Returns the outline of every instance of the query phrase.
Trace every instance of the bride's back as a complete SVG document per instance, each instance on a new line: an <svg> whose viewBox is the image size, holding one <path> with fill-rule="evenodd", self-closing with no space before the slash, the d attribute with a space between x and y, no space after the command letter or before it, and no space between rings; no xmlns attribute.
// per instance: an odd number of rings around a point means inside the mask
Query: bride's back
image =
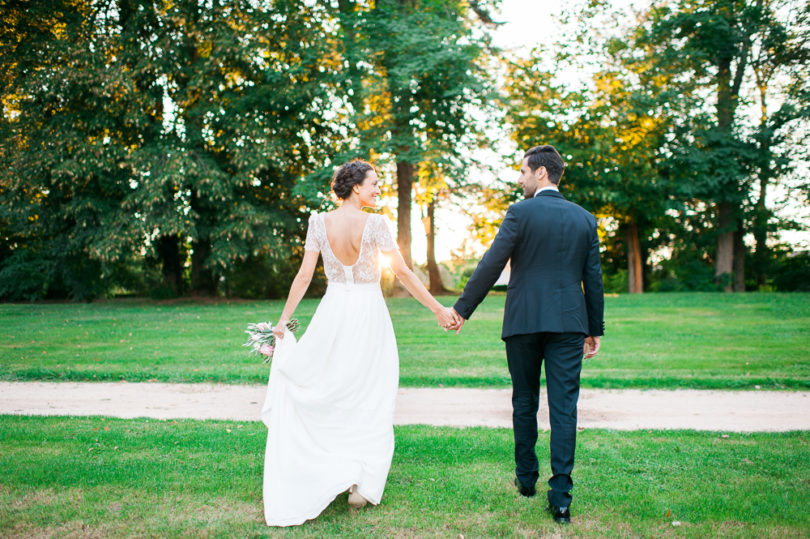
<svg viewBox="0 0 810 539"><path fill-rule="evenodd" d="M332 211L324 214L324 225L326 230L327 240L332 251L339 261L346 266L352 266L357 262L360 255L363 236L366 223L370 216L366 213L358 212Z"/></svg>

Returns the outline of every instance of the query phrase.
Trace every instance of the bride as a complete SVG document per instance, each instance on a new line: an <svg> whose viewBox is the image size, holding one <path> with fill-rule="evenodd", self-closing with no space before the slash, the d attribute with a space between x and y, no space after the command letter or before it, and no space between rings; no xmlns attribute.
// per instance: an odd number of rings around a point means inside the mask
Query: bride
<svg viewBox="0 0 810 539"><path fill-rule="evenodd" d="M286 304L274 331L277 341L262 417L268 428L263 487L265 521L272 526L298 525L319 515L341 492L349 491L349 504L356 508L381 500L394 449L393 416L398 383L398 355L393 327L380 287L379 252L390 255L392 269L408 291L435 315L439 325L446 328L457 324L456 315L433 298L403 260L382 216L362 211L364 207L374 208L379 194L377 174L369 163L356 159L336 169L332 188L342 203L335 211L310 216L302 264L291 286ZM320 252L329 285L305 333L298 342L285 327L310 284Z"/></svg>

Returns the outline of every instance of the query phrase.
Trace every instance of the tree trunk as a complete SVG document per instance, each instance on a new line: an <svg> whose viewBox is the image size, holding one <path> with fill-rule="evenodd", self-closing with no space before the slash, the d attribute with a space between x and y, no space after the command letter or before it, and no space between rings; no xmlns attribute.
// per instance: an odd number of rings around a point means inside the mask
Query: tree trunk
<svg viewBox="0 0 810 539"><path fill-rule="evenodd" d="M628 290L630 294L639 293L643 293L643 268L641 251L640 247L638 227L636 223L632 222L626 224L625 235L627 247L628 269Z"/></svg>
<svg viewBox="0 0 810 539"><path fill-rule="evenodd" d="M766 263L768 258L767 231L768 214L765 203L766 195L767 179L761 176L759 198L756 203L753 228L753 232L755 243L755 273L758 286L764 286L767 280Z"/></svg>
<svg viewBox="0 0 810 539"><path fill-rule="evenodd" d="M736 58L737 62L734 73L732 73L732 63L735 58L734 52L730 49L723 52L717 62L717 126L725 144L732 140L733 121L750 49L750 40L748 35L743 35L743 46ZM718 230L715 278L726 292L731 292L736 284L736 270L739 266L735 262L735 233L738 229L741 235L742 230L737 228L737 208L728 199L727 189L738 189L738 184L728 185L728 178L722 179L724 171L716 169L715 173L721 180L721 187L717 194L718 206ZM743 289L744 287L744 271L743 273ZM738 262L744 265L744 260Z"/></svg>
<svg viewBox="0 0 810 539"><path fill-rule="evenodd" d="M210 253L210 242L206 239L192 241L191 274L191 290L193 294L200 295L211 296L216 294L216 282L212 271L204 267L205 262Z"/></svg>
<svg viewBox="0 0 810 539"><path fill-rule="evenodd" d="M746 251L743 239L744 233L742 219L737 218L736 229L734 233L734 254L733 269L734 275L733 290L736 292L745 292L745 265Z"/></svg>
<svg viewBox="0 0 810 539"><path fill-rule="evenodd" d="M411 252L411 211L414 176L417 164L409 154L413 149L416 142L410 122L411 118L412 94L408 85L401 87L391 70L395 67L394 57L399 53L394 49L383 49L382 62L391 101L391 116L390 133L395 145L398 207L397 212L397 241L402 257L409 268L413 268ZM414 8L414 0L396 0L401 13L405 13ZM374 10L381 10L384 2L375 2Z"/></svg>
<svg viewBox="0 0 810 539"><path fill-rule="evenodd" d="M198 215L197 222L197 237L192 242L191 269L191 294L208 296L216 294L216 281L212 271L204 266L210 254L211 248L210 240L205 230L211 223L209 208L198 198L196 190L192 188L189 202L192 210Z"/></svg>
<svg viewBox="0 0 810 539"><path fill-rule="evenodd" d="M423 222L427 238L427 251L426 256L429 281L429 289L432 295L442 294L448 292L443 285L435 256L435 198L428 203L427 216Z"/></svg>
<svg viewBox="0 0 810 539"><path fill-rule="evenodd" d="M415 167L412 163L397 161L396 165L397 183L398 206L397 219L397 242L401 253L408 267L413 268L411 253L411 212L413 179Z"/></svg>
<svg viewBox="0 0 810 539"><path fill-rule="evenodd" d="M766 286L767 280L767 274L766 269L768 256L767 237L767 226L769 215L766 205L767 186L772 175L770 160L773 131L768 129L767 91L768 80L756 66L754 70L760 99L760 133L764 135L761 140L759 151L759 195L755 205L752 227L755 242L754 263L754 270L758 287Z"/></svg>
<svg viewBox="0 0 810 539"><path fill-rule="evenodd" d="M736 222L733 215L733 209L731 203L727 202L722 202L718 204L718 226L719 232L717 240L717 246L715 270L715 279L718 285L723 287L723 291L730 292L733 290L732 285L732 279L734 255L734 237Z"/></svg>
<svg viewBox="0 0 810 539"><path fill-rule="evenodd" d="M718 231L715 276L715 281L727 292L732 292L732 275L734 267L734 234L736 222L732 203L722 198L726 195L722 192L717 193L719 200L718 205ZM734 97L731 92L731 56L724 56L718 66L718 90L717 101L718 129L727 137L731 137L731 125L733 118L733 103ZM722 175L723 171L717 170L715 174Z"/></svg>
<svg viewBox="0 0 810 539"><path fill-rule="evenodd" d="M179 238L175 235L160 236L155 244L156 252L161 262L163 279L164 286L172 292L176 296L180 296L182 292L183 271L184 261L182 260L179 245Z"/></svg>

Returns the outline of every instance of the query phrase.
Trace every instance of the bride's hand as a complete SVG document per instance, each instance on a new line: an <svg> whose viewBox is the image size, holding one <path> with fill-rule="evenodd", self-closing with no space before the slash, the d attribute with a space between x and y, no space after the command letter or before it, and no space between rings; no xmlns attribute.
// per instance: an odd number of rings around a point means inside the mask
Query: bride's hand
<svg viewBox="0 0 810 539"><path fill-rule="evenodd" d="M459 317L452 308L445 307L441 309L434 313L436 317L439 326L443 327L445 331L449 329L457 329L459 321L458 319Z"/></svg>
<svg viewBox="0 0 810 539"><path fill-rule="evenodd" d="M273 327L273 333L276 339L279 340L283 339L285 330L288 322L288 320L281 320Z"/></svg>

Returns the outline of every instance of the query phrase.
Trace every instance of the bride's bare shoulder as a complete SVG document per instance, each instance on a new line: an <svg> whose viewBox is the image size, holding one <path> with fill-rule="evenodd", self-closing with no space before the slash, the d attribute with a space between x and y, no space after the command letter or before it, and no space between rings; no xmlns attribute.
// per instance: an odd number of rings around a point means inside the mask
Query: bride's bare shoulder
<svg viewBox="0 0 810 539"><path fill-rule="evenodd" d="M328 211L319 213L320 217L323 219L327 219L331 222L339 221L340 219L340 214L335 210L331 210L333 211Z"/></svg>

